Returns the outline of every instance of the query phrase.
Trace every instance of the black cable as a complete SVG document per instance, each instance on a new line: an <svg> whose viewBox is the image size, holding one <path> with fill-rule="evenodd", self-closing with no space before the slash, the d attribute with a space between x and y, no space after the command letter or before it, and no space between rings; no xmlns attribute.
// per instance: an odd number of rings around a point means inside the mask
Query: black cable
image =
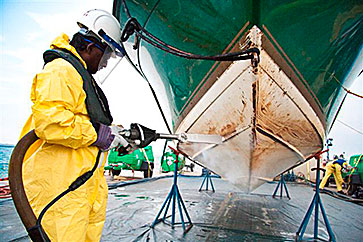
<svg viewBox="0 0 363 242"><path fill-rule="evenodd" d="M38 228L42 228L41 227L41 221L43 217L49 208L52 206L59 200L67 194L72 191L73 191L78 188L86 182L93 174L97 167L98 166L101 153L99 149L96 159L96 161L93 167L90 171L88 171L80 176L73 182L71 184L67 189L60 194L44 207L39 216L36 222L36 223L35 227L39 229L40 234L42 238L44 241L48 241L45 236L43 230Z"/></svg>
<svg viewBox="0 0 363 242"><path fill-rule="evenodd" d="M121 0L122 4L128 19L124 27L122 32L121 37L122 42L125 42L132 34L136 33L136 38L141 38L152 45L168 53L189 59L201 59L205 60L226 61L232 61L241 60L254 59L254 54L257 54L257 64L259 61L259 56L260 52L258 48L253 48L238 52L224 54L213 56L207 56L197 55L186 52L167 44L158 38L153 35L143 27L140 24L136 19L132 17L128 8L126 4L125 0ZM172 133L158 99L154 90L147 78L145 78L148 83L158 107L161 114L169 132ZM140 42L136 41L133 49L137 49ZM153 12L160 0L154 6L150 14ZM147 37L141 34L144 33L149 37Z"/></svg>
<svg viewBox="0 0 363 242"><path fill-rule="evenodd" d="M131 15L127 6L125 0L122 0L122 4L124 7L124 9L128 17L131 18Z"/></svg>
<svg viewBox="0 0 363 242"><path fill-rule="evenodd" d="M161 107L161 105L159 101L153 88L149 82L148 83L150 88L156 102L160 112L161 112L161 114L165 124L166 124L167 128L169 133L172 134L172 132L170 128L165 115Z"/></svg>
<svg viewBox="0 0 363 242"><path fill-rule="evenodd" d="M136 38L140 38L152 45L168 53L181 57L189 59L207 60L222 61L230 61L245 60L249 59L254 60L254 54L258 55L257 56L257 62L259 62L259 56L260 52L258 48L253 48L237 52L223 54L210 56L206 56L193 54L179 49L168 44L158 38L149 32L143 27L140 24L137 19L132 17L126 4L125 0L121 0L124 7L126 14L129 18L125 24L121 36L121 41L123 42L127 41L130 36L134 34L136 35ZM137 47L136 45L133 47Z"/></svg>
<svg viewBox="0 0 363 242"><path fill-rule="evenodd" d="M149 86L155 101L162 116L164 123L166 126L169 133L172 134L172 132L168 122L167 121L166 117L163 111L160 103L156 94L156 93L151 84L145 75L143 74L142 75L147 82ZM157 5L159 4L160 0L158 0L155 4L145 22L144 25L145 26L149 20ZM138 61L139 63L140 69L142 72L143 73L142 66L141 65L139 55L140 54L139 49L138 49L137 53L138 57ZM138 48L139 43L141 42L137 41L135 44L134 48ZM129 17L130 20L131 16L129 12L128 11L127 14ZM123 5L126 6L126 3Z"/></svg>
<svg viewBox="0 0 363 242"><path fill-rule="evenodd" d="M161 45L170 49L171 50L181 54L183 54L186 56L193 56L196 58L203 58L201 59L208 58L206 59L218 58L239 56L243 54L253 53L254 52L258 52L259 54L259 50L256 48L249 49L244 51L235 52L217 55L215 56L209 56L195 55L188 52L183 51L167 44L158 38L153 35L144 28L140 26L139 28L141 29L143 33L144 33L149 37L156 41L157 42ZM138 24L136 19L133 18L132 20L137 22L134 24ZM137 31L136 34L139 34Z"/></svg>
<svg viewBox="0 0 363 242"><path fill-rule="evenodd" d="M255 53L259 55L260 51L256 48L252 48L245 51L237 52L226 54L210 56L207 56L197 55L189 53L176 49L168 47L163 46L156 43L147 38L143 35L138 32L135 32L135 34L150 44L168 53L181 57L188 59L206 60L221 61L234 61L241 60L254 59L254 55L249 53Z"/></svg>

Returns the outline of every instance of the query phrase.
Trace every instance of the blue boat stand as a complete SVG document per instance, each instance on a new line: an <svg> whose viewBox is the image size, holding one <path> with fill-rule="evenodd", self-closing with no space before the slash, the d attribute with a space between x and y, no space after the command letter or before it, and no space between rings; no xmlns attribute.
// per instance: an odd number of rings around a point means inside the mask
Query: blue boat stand
<svg viewBox="0 0 363 242"><path fill-rule="evenodd" d="M280 198L282 198L283 190L284 189L285 189L287 197L289 198L287 199L291 199L289 195L289 194L286 183L284 178L284 174L283 173L279 176L281 176L280 180L272 196L274 199L279 188L280 186Z"/></svg>
<svg viewBox="0 0 363 242"><path fill-rule="evenodd" d="M204 178L200 188L199 187L199 192L202 191L203 186L206 181L206 191L210 190L208 188L209 182L210 182L212 189L213 192L215 192L214 186L210 175L211 172L207 169L204 170L206 170Z"/></svg>
<svg viewBox="0 0 363 242"><path fill-rule="evenodd" d="M318 236L318 231L319 211L319 207L321 208L321 212L329 235L329 241L331 241L335 242L336 240L323 206L320 195L319 182L320 184L320 155L323 153L327 152L328 150L323 151L319 152L313 156L317 161L316 178L316 187L315 194L311 203L299 228L296 234L296 240L299 241L303 240L303 236L305 232L307 226L309 222L310 217L315 206L314 225L314 241L319 239Z"/></svg>
<svg viewBox="0 0 363 242"><path fill-rule="evenodd" d="M173 151L176 156L176 160L174 162L175 166L174 173L174 177L173 184L170 191L159 212L151 226L151 228L154 228L157 223L161 222L165 222L163 223L169 224L166 220L167 215L168 211L171 201L172 201L172 205L171 222L170 224L173 229L175 224L181 224L185 233L186 233L190 230L193 225L184 203L177 185L178 170L178 166L179 158L178 160L179 152L173 148L169 146L169 148ZM175 210L176 205L176 201L178 206L180 217L181 223L176 223L175 220L176 208ZM183 210L187 218L187 221L184 221L183 212ZM164 214L162 218L159 218L162 213L164 209L165 208ZM187 228L186 224L188 224Z"/></svg>

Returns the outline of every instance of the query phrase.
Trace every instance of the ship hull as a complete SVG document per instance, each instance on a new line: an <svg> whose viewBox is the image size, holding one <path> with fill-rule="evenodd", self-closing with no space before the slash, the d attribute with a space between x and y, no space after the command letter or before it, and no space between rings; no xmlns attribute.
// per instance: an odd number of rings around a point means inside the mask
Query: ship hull
<svg viewBox="0 0 363 242"><path fill-rule="evenodd" d="M265 182L271 180L278 174L293 166L302 162L308 157L319 151L323 145L324 135L324 127L314 110L288 76L282 70L265 47L271 44L261 31L255 26L247 33L246 40L261 50L259 66L255 67L249 62L234 62L218 77L218 81L213 84L178 126L177 132L183 132L212 134L217 133L224 137L224 143L219 145L179 144L179 149L200 161L212 170L247 192L251 191Z"/></svg>
<svg viewBox="0 0 363 242"><path fill-rule="evenodd" d="M273 3L262 1L231 1L222 6L216 1L201 1L197 7L192 0L177 8L172 1L143 1L126 1L126 7L119 1L115 1L114 14L123 26L130 15L136 18L149 31L167 43L192 53L208 55L233 52L248 47L257 47L260 51L260 63L256 67L249 61L219 62L183 59L160 50L141 40L135 42L134 36L124 43L129 60L146 80L156 89L157 95L162 101L162 111L170 117L174 132L182 132L223 135L224 139L223 145L179 144L178 148L245 191L249 192L282 172L303 162L309 157L323 148L325 137L333 123L346 94L341 85L349 86L362 68L362 26L362 5L353 1L348 4L319 1L278 1Z"/></svg>

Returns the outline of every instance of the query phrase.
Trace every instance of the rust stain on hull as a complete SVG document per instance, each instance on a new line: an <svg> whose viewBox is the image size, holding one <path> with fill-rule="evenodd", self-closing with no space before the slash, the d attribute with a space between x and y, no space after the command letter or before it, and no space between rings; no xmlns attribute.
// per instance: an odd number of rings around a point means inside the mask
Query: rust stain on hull
<svg viewBox="0 0 363 242"><path fill-rule="evenodd" d="M236 123L232 122L233 123L229 123L222 127L219 133L220 135L224 136L228 136L234 133L235 131L236 133L236 129L238 125Z"/></svg>
<svg viewBox="0 0 363 242"><path fill-rule="evenodd" d="M261 61L258 68L251 67L242 71L239 63L233 63L223 74L214 85L222 88L219 93L211 87L210 92L215 94L215 98L210 105L203 104L199 116L192 112L194 116L188 118L194 121L188 126L183 127L178 131L188 130L189 133L218 134L222 135L226 141L223 145L188 144L180 144L179 148L225 178L247 192L251 191L288 168L293 166L304 159L320 150L323 146L322 142L324 134L321 133L320 123L316 123L316 114L304 97L268 54L261 48ZM194 107L198 109L198 104Z"/></svg>
<svg viewBox="0 0 363 242"><path fill-rule="evenodd" d="M256 115L257 125L262 129L267 130L285 141L295 147L299 147L303 154L309 155L312 144L320 146L322 145L321 138L312 124L303 114L293 101L293 98L286 94L288 93L276 84L276 80L271 79L268 74L268 70L264 70L260 72L258 96L259 95L256 111Z"/></svg>

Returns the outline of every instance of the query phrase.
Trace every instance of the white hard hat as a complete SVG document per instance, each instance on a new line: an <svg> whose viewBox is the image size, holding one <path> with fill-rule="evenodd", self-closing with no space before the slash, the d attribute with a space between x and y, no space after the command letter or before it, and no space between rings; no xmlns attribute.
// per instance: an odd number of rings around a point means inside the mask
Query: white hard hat
<svg viewBox="0 0 363 242"><path fill-rule="evenodd" d="M79 33L83 35L87 40L87 37L94 37L103 44L102 48L103 54L102 58L99 60L99 64L97 73L96 78L101 84L104 82L126 54L126 52L122 45L121 40L121 34L122 36L120 25L117 19L113 15L106 11L98 9L93 9L88 11L87 11L77 23L81 29L80 29Z"/></svg>
<svg viewBox="0 0 363 242"><path fill-rule="evenodd" d="M100 33L104 32L110 38L119 45L121 45L121 30L120 25L117 19L113 15L106 11L98 9L92 9L83 14L81 18L77 23L81 28L81 33L83 30L83 34L92 35L92 34L97 35L93 37L97 37L103 42L104 42L114 50L114 46L106 39Z"/></svg>

